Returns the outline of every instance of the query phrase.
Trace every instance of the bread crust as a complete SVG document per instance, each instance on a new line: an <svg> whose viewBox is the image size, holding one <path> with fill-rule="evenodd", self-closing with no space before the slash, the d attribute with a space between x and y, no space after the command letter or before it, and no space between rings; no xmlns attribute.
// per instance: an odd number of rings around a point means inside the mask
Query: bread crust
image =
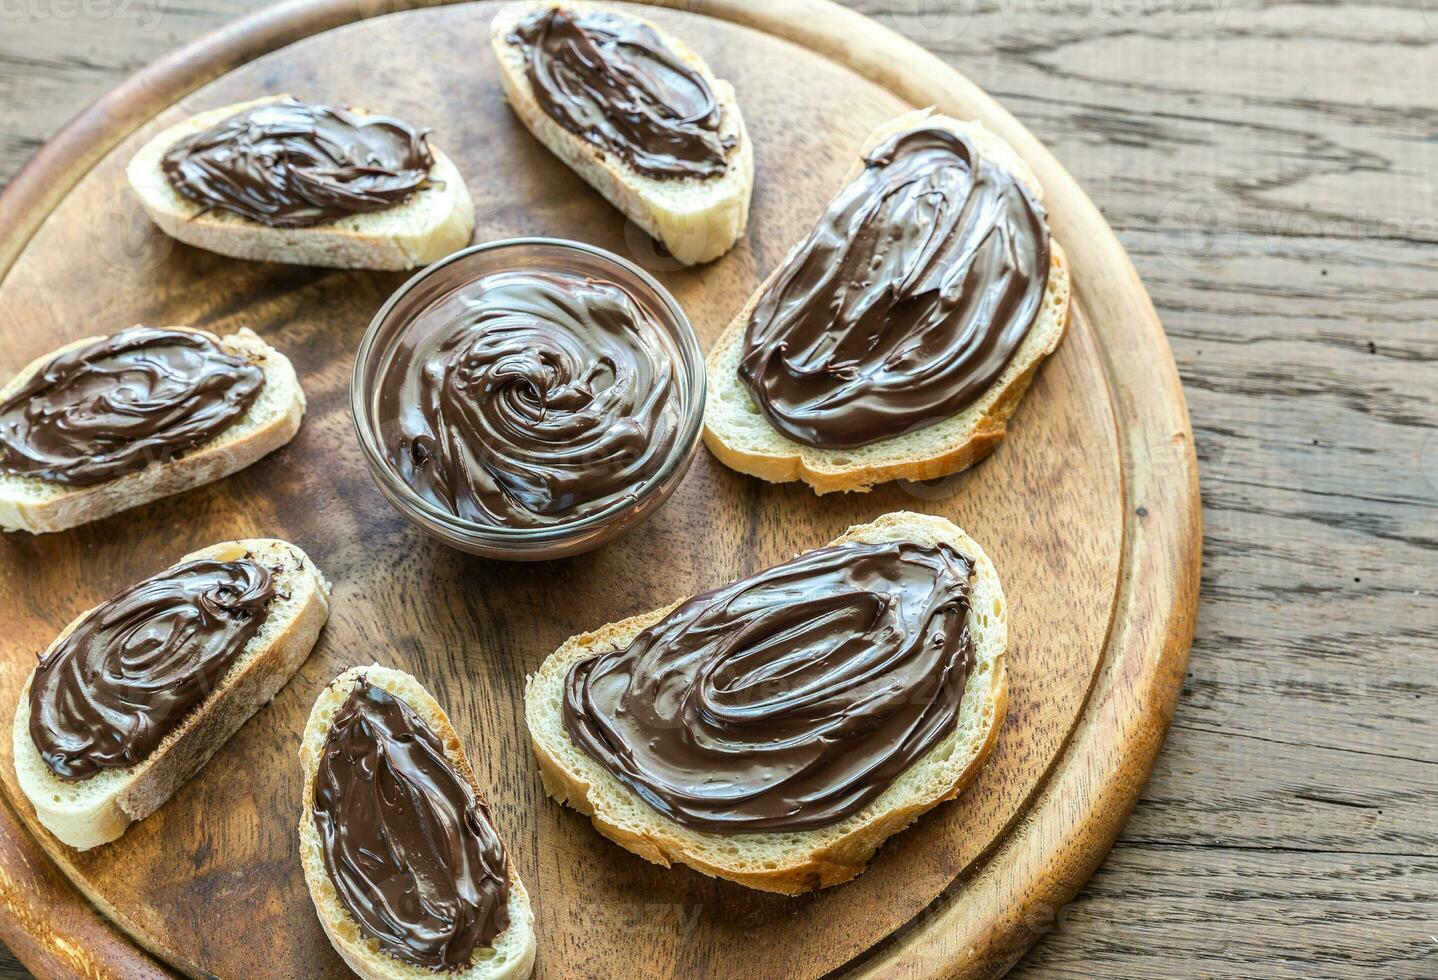
<svg viewBox="0 0 1438 980"><path fill-rule="evenodd" d="M707 64L681 40L628 9L608 8L598 3L541 1L510 4L498 11L491 26L491 44L495 52L506 97L515 114L537 139L633 222L658 241L682 264L698 264L712 261L730 250L746 230L753 180L753 150L731 83L716 78ZM708 179L680 178L668 182L638 174L626 161L567 130L550 117L539 104L513 46L505 40L513 25L531 12L558 6L573 10L608 9L651 27L684 62L699 72L710 86L737 140L725 174ZM693 202L679 203L678 196L695 197Z"/></svg>
<svg viewBox="0 0 1438 980"><path fill-rule="evenodd" d="M75 812L53 809L44 798L70 784L54 779L36 781L30 767L21 765L18 760L39 757L29 734L29 694L34 671L22 687L12 732L18 783L35 808L37 819L61 841L81 851L119 838L132 822L148 817L185 784L244 723L280 691L311 651L329 614L329 583L299 547L276 539L248 539L217 544L182 557L176 564L204 558L232 560L250 552L267 564L293 562L291 588L303 589L299 605L281 632L268 639L264 648L227 674L221 684L182 721L144 761L124 771L123 781L88 811ZM90 609L70 622L46 651L48 656L94 609Z"/></svg>
<svg viewBox="0 0 1438 980"><path fill-rule="evenodd" d="M874 448L894 447L895 457L878 463L852 459L855 451L818 449L790 440L771 429L773 439L783 447L775 451L749 451L726 436L714 393L737 387L740 395L752 404L752 398L727 367L735 346L742 344L748 321L760 299L783 269L783 263L768 276L720 336L707 358L711 396L703 433L705 444L718 460L734 470L771 482L803 481L819 494L841 491L866 492L875 485L895 480L925 481L957 473L986 458L1004 438L1007 425L1044 360L1057 349L1068 329L1071 307L1071 277L1066 253L1056 240L1051 240L1051 259L1044 304L1062 307L1056 328L1026 350L1016 372L1009 372L978 400L994 400L968 427L949 435L940 445L911 452L902 448L927 429L870 445ZM921 109L882 124L866 139L861 156L891 134L924 122L951 123L974 131L977 124L963 124ZM1014 154L1015 170L1037 192L1037 182ZM986 142L999 138L981 129ZM851 180L862 167L854 167L845 180Z"/></svg>
<svg viewBox="0 0 1438 980"><path fill-rule="evenodd" d="M145 211L162 231L181 242L229 257L247 260L336 268L407 270L427 265L469 244L473 234L475 220L473 200L460 172L446 155L431 144L434 163L430 172L431 184L394 207L302 228L275 228L223 210L207 211L172 189L160 165L165 152L183 137L202 130L251 107L285 99L289 95L276 95L229 105L195 115L161 132L138 151L126 168L128 182ZM351 111L363 115L365 110L351 106Z"/></svg>
<svg viewBox="0 0 1438 980"><path fill-rule="evenodd" d="M207 336L228 352L246 357L264 370L266 384L284 389L283 407L262 423L236 438L233 430L243 424L240 419L206 443L171 460L91 486L75 487L48 483L35 476L11 478L25 484L55 487L52 496L30 500L10 486L0 485L0 529L41 534L65 530L233 475L289 442L298 431L307 405L293 368L287 358L246 327L223 337L190 326L163 327ZM56 356L105 338L101 336L80 339L36 358L0 390L0 399L10 396Z"/></svg>
<svg viewBox="0 0 1438 980"><path fill-rule="evenodd" d="M599 833L646 860L667 867L675 863L758 890L795 895L842 883L862 873L877 847L937 804L954 798L972 782L993 750L1008 706L1008 678L1004 650L993 651L994 663L985 689L975 689L972 680L962 697L982 699L988 722L963 768L944 786L894 807L881 807L883 797L847 821L853 824L836 838L809 849L798 858L772 868L755 869L715 859L716 850L701 855L693 845L699 840L744 841L746 835L716 835L690 831L652 810L642 829L626 825L601 802L617 789L638 803L639 798L595 763L587 774L565 766L537 723L537 675L531 676L526 695L526 717L543 784L550 796L588 816ZM557 673L562 677L573 663L628 644L639 632L661 619L682 601L570 638L541 667L540 674ZM962 541L967 554L975 550L979 567L993 568L987 557L968 536L943 518L901 512L883 516L871 524L854 526L830 544L856 540L904 540L904 529L919 525L941 540ZM599 788L592 777L602 773L611 785ZM810 831L793 836L818 835L823 831ZM928 755L913 765L922 765Z"/></svg>
<svg viewBox="0 0 1438 980"><path fill-rule="evenodd" d="M324 866L312 812L316 774L333 712L346 698L360 676L406 702L440 738L449 759L480 800L484 798L457 733L444 710L414 677L397 670L375 664L348 668L328 684L317 699L305 727L299 755L304 781L298 829L305 880L322 927L333 946L354 973L368 980L414 980L435 975L398 960L362 938L359 924L339 905L338 896ZM495 940L493 949L503 948L507 954L501 961L483 960L453 975L458 980L521 980L531 974L536 954L533 914L528 894L511 860L508 869L510 881L510 925Z"/></svg>

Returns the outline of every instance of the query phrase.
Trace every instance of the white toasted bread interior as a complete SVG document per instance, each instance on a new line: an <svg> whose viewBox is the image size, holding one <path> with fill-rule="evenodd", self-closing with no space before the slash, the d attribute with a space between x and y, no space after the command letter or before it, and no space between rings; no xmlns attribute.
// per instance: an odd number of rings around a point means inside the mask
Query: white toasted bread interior
<svg viewBox="0 0 1438 980"><path fill-rule="evenodd" d="M543 144L633 222L658 241L679 261L691 265L711 261L728 251L745 231L753 182L753 151L731 83L716 78L706 63L683 42L625 8L588 3L543 1L511 4L501 9L492 22L491 37L507 99L517 116ZM588 10L607 10L653 28L677 56L707 81L721 110L720 135L734 137L737 143L728 151L726 172L713 178L657 178L640 173L624 158L567 130L547 114L536 99L526 71L523 47L506 40L518 23L533 12L555 7L578 13Z"/></svg>
<svg viewBox="0 0 1438 980"><path fill-rule="evenodd" d="M329 613L329 584L301 548L277 539L248 539L217 544L183 557L179 563L198 559L237 560L248 555L271 570L276 590L265 621L209 696L196 706L145 760L127 769L104 769L89 778L74 783L57 778L43 760L29 732L29 691L34 672L22 688L13 728L13 749L18 785L33 805L40 822L61 841L82 851L119 838L131 823L150 815L201 768L217 750L260 708L270 702L309 654ZM59 644L84 618L83 614L65 628L50 649Z"/></svg>
<svg viewBox="0 0 1438 980"><path fill-rule="evenodd" d="M941 518L898 511L850 529L832 543L905 541L928 545L946 542L974 560L969 621L976 647L976 664L962 695L960 713L954 730L903 772L894 783L865 808L835 824L812 830L725 835L690 830L660 814L569 739L562 716L565 680L571 667L582 660L627 646L639 633L671 611L672 605L570 638L530 678L526 694L526 718L544 784L550 795L589 816L600 833L647 860L666 866L679 862L704 873L764 891L797 894L847 881L862 872L877 847L927 810L959 794L979 770L994 745L1007 707L1006 606L995 567L979 545L957 526Z"/></svg>
<svg viewBox="0 0 1438 980"><path fill-rule="evenodd" d="M707 358L708 390L704 434L706 445L720 461L735 470L773 482L803 481L820 494L836 491L866 491L876 484L898 479L918 481L938 478L965 469L985 457L1003 439L1006 426L1043 360L1057 348L1067 327L1070 301L1070 279L1065 254L1057 241L1051 240L1051 266L1039 316L1003 373L978 400L958 414L911 433L856 448L819 449L793 441L771 426L738 375L747 324L756 304L780 271L772 272L719 338ZM942 125L968 137L978 151L1018 177L1041 202L1043 192L1031 170L1008 144L980 124L918 110L881 124L868 137L859 155L860 159L889 136L923 123ZM851 180L862 167L862 163L848 176Z"/></svg>
<svg viewBox="0 0 1438 980"><path fill-rule="evenodd" d="M340 901L324 862L321 839L312 813L316 773L335 716L361 678L405 702L439 737L453 766L464 776L479 799L483 798L456 731L442 708L415 678L401 671L373 664L346 669L323 690L315 702L305 729L299 756L305 779L299 832L304 875L322 926L337 951L354 972L368 980L432 980L436 973L401 961L380 948L377 942L362 933L360 925ZM519 980L530 975L536 954L533 913L526 890L511 861L509 869L509 924L488 949L476 950L469 968L441 975L462 980Z"/></svg>
<svg viewBox="0 0 1438 980"><path fill-rule="evenodd" d="M468 188L454 163L430 142L433 159L429 184L395 206L302 228L275 228L220 209L207 211L178 192L168 181L161 164L165 153L180 140L254 106L289 98L281 94L201 112L163 131L143 146L127 165L127 179L146 212L164 232L187 244L238 259L335 268L402 270L424 266L468 245L474 229L474 207ZM366 114L364 109L350 108L357 116Z"/></svg>
<svg viewBox="0 0 1438 980"><path fill-rule="evenodd" d="M61 531L230 476L291 441L298 430L307 404L290 360L246 327L222 338L192 327L164 327L207 335L227 352L242 357L264 371L264 382L254 401L244 413L208 441L165 462L155 462L142 469L90 486L71 486L32 476L0 473L0 529L44 533ZM104 338L89 336L36 358L0 390L0 401L17 390L58 355Z"/></svg>

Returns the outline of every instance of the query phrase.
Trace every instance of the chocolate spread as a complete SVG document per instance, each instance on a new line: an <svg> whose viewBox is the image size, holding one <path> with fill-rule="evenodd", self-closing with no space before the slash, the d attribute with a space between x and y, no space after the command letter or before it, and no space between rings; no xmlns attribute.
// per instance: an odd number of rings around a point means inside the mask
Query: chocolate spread
<svg viewBox="0 0 1438 980"><path fill-rule="evenodd" d="M684 602L621 649L574 664L566 679L563 720L571 739L660 813L694 830L728 833L810 829L837 823L878 797L901 773L953 729L975 654L968 621L972 561L949 546L890 543L829 546Z"/></svg>
<svg viewBox="0 0 1438 980"><path fill-rule="evenodd" d="M134 327L54 357L0 405L0 472L36 477L73 486L87 486L145 468L151 462L165 462L215 436L242 415L254 401L264 382L263 371L243 358L223 351L211 338L190 331Z"/></svg>
<svg viewBox="0 0 1438 980"><path fill-rule="evenodd" d="M178 142L163 155L162 168L171 185L185 197L206 209L221 209L272 227L305 227L346 216L385 209L402 202L426 184L433 161L425 133L396 118L380 115L357 115L334 107L304 103L290 99L254 106Z"/></svg>
<svg viewBox="0 0 1438 980"><path fill-rule="evenodd" d="M265 622L275 589L270 569L247 557L237 561L198 560L182 563L127 589L95 608L38 664L29 689L29 732L50 770L64 780L84 780L103 769L126 768L144 761L192 708L208 697Z"/></svg>
<svg viewBox="0 0 1438 980"><path fill-rule="evenodd" d="M528 81L541 108L563 128L602 148L614 152L641 173L657 178L712 177L725 172L727 151L736 143L734 137L720 135L722 112L705 77L682 60L649 25L618 14L596 11L572 13L558 7L534 13L517 25L506 41L523 47Z"/></svg>
<svg viewBox="0 0 1438 980"><path fill-rule="evenodd" d="M1040 313L1050 264L1049 234L1043 209L1021 181L980 154L967 138L937 127L921 127L889 137L866 158L863 171L832 200L808 238L792 252L755 307L746 328L739 375L770 423L788 438L820 449L857 447L917 430L962 412L999 378Z"/></svg>
<svg viewBox="0 0 1438 980"><path fill-rule="evenodd" d="M467 968L476 949L486 947L508 926L509 885L506 852L492 825L486 805L450 761L438 736L404 701L360 678L333 720L315 776L313 815L326 868L342 904L383 950L408 963L437 972Z"/></svg>
<svg viewBox="0 0 1438 980"><path fill-rule="evenodd" d="M386 456L396 473L425 500L463 519L487 525L533 527L572 521L634 498L637 490L663 466L677 437L679 421L674 357L653 314L616 283L560 271L508 271L486 274L425 311L408 327L380 380L376 415Z"/></svg>

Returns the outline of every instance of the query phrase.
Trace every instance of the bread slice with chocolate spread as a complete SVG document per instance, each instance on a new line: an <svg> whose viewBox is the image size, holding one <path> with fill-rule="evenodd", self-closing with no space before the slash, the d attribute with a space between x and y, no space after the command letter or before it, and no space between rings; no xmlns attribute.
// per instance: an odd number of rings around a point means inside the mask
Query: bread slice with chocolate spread
<svg viewBox="0 0 1438 980"><path fill-rule="evenodd" d="M789 438L770 423L739 375L749 320L764 294L784 270L787 261L771 273L720 336L707 357L708 383L704 436L708 449L729 468L772 482L803 481L819 494L837 491L866 491L876 484L899 479L917 481L935 479L966 469L991 453L1005 435L1006 426L1044 360L1058 348L1069 323L1071 287L1067 258L1058 242L1050 239L1050 260L1047 281L1037 317L1001 374L978 398L957 413L912 432L850 448L819 448ZM868 137L858 155L862 158L890 137L922 125L946 128L969 139L978 151L1015 176L1040 201L1043 192L1031 170L1008 144L981 125L918 109L880 125ZM849 175L851 179L864 168L860 164Z"/></svg>
<svg viewBox="0 0 1438 980"><path fill-rule="evenodd" d="M627 8L616 8L594 3L541 1L509 4L500 10L492 22L491 37L507 99L516 115L540 142L591 185L615 207L684 264L700 264L720 257L736 243L746 228L753 182L753 151L731 83L717 78L703 59L680 40ZM579 16L589 13L617 15L651 30L682 64L702 78L712 93L720 115L718 134L731 144L723 151L724 172L705 177L658 175L643 172L621 154L591 141L563 126L541 104L532 85L523 46L511 40L518 24L537 13L555 8Z"/></svg>
<svg viewBox="0 0 1438 980"><path fill-rule="evenodd" d="M529 679L526 694L526 719L544 785L551 796L589 816L598 832L643 858L666 867L679 862L698 871L763 891L797 894L845 882L862 872L878 846L931 808L958 795L973 780L994 747L1008 704L1006 604L995 567L978 543L951 522L931 516L899 511L851 528L831 544L905 544L934 549L945 545L972 560L967 620L973 641L973 656L952 727L897 775L880 794L854 813L815 829L779 829L755 833L731 833L692 829L663 814L571 738L564 717L567 680L573 667L603 654L627 649L641 633L682 605L683 601L569 638ZM787 675L772 672L773 665L745 661L743 677L763 679L753 688L763 705L818 697L812 689L780 691L772 687ZM707 710L750 716L759 705L733 691L740 668L725 663L715 688L732 694L740 703L707 704ZM744 649L730 652L736 661L778 640L766 633L750 636ZM664 684L667 698L679 696L671 684ZM663 658L652 646L647 656Z"/></svg>
<svg viewBox="0 0 1438 980"><path fill-rule="evenodd" d="M407 270L427 265L470 244L475 222L474 203L462 176L450 158L430 144L433 161L426 184L403 201L392 206L304 227L274 227L226 210L206 208L177 191L161 166L166 153L178 142L253 107L286 100L288 95L276 95L208 110L171 126L147 142L127 164L128 183L146 212L162 231L183 243L242 260L335 268ZM362 118L367 112L352 107L348 111Z"/></svg>
<svg viewBox="0 0 1438 980"><path fill-rule="evenodd" d="M224 478L246 467L289 442L298 431L307 403L290 360L246 327L222 337L196 328L175 326L162 329L197 333L217 343L221 349L260 368L265 379L255 399L241 415L207 441L164 461L154 461L142 469L89 485L78 486L0 470L0 529L38 534L62 531ZM89 337L63 346L34 360L0 390L0 403L19 390L58 356L100 341L104 337Z"/></svg>
<svg viewBox="0 0 1438 980"><path fill-rule="evenodd" d="M30 731L32 673L22 689L13 725L13 755L19 787L33 805L39 821L60 841L81 851L118 839L133 821L141 820L163 805L249 718L275 697L310 653L329 614L329 583L301 548L277 539L248 539L217 544L185 556L175 565L205 559L227 563L249 557L269 571L275 588L263 623L236 657L218 683L143 760L126 768L104 768L78 781L59 778L43 758ZM92 610L74 619L59 635L44 656L48 656L91 615Z"/></svg>
<svg viewBox="0 0 1438 980"><path fill-rule="evenodd" d="M399 670L373 665L348 668L327 685L316 700L303 733L299 756L304 778L301 813L298 828L304 876L323 929L347 965L365 980L423 980L439 975L465 980L521 980L531 974L536 954L534 918L529 896L512 862L508 862L507 925L493 937L489 945L475 948L468 964L442 973L402 960L381 947L373 936L367 935L341 899L326 865L323 840L314 812L318 774L335 719L362 681L402 703L424 723L442 745L449 765L483 806L484 799L455 729L443 709L415 678ZM408 808L390 815L394 819L414 818L415 810Z"/></svg>

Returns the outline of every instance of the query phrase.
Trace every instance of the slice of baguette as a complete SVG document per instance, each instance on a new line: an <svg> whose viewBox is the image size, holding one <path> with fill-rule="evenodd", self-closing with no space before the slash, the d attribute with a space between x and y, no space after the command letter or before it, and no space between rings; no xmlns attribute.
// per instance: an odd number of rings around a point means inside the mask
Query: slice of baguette
<svg viewBox="0 0 1438 980"><path fill-rule="evenodd" d="M1028 388L1041 362L1058 347L1068 325L1071 289L1066 255L1057 241L1051 240L1051 265L1039 316L1001 376L977 401L958 414L911 433L856 448L818 449L789 439L771 426L738 375L748 320L759 300L780 271L772 272L722 334L707 358L709 396L705 414L704 440L712 453L729 468L772 482L804 481L819 495L835 491L866 491L876 484L898 479L930 480L960 471L983 459L1002 441L1008 421ZM926 110L910 112L880 125L870 134L860 153L861 158L887 137L925 122L942 125L968 137L980 152L1017 176L1041 201L1043 192L1031 170L1005 142L977 122L964 122ZM849 179L863 169L859 164Z"/></svg>
<svg viewBox="0 0 1438 980"><path fill-rule="evenodd" d="M321 840L312 813L316 775L334 717L360 678L404 701L440 738L454 767L469 783L478 798L483 798L456 731L442 708L414 677L400 671L373 664L365 667L351 667L340 674L319 694L306 725L299 754L304 777L303 802L299 825L301 856L305 878L321 924L335 949L354 972L368 980L432 980L434 973L394 958L361 932L361 927L340 900L324 862ZM497 936L491 948L476 951L468 969L445 975L464 980L519 980L530 975L537 954L531 902L512 862L509 867L509 926Z"/></svg>
<svg viewBox="0 0 1438 980"><path fill-rule="evenodd" d="M214 340L227 352L241 356L262 369L266 380L249 409L209 441L170 460L90 486L71 486L25 475L0 474L0 529L44 533L61 531L229 476L289 442L298 430L307 404L290 361L246 327L222 338L191 327L167 327L204 334ZM16 390L57 355L103 338L91 337L64 346L33 361L0 390L0 400Z"/></svg>
<svg viewBox="0 0 1438 980"><path fill-rule="evenodd" d="M724 254L737 242L746 228L753 182L753 151L731 83L716 78L706 63L681 41L631 11L592 3L543 1L511 4L501 9L492 22L491 41L499 63L506 96L517 117L551 151L633 222L662 244L679 261L688 265L708 262ZM652 27L681 60L705 77L722 111L721 135L736 137L737 143L729 152L726 172L713 178L658 179L638 172L625 159L567 130L546 113L536 99L526 73L526 61L521 47L505 40L517 23L533 12L553 7L576 11L607 9Z"/></svg>
<svg viewBox="0 0 1438 980"><path fill-rule="evenodd" d="M175 190L162 170L162 157L176 142L251 107L290 97L281 94L199 113L167 129L145 144L127 165L128 181L147 213L164 232L187 244L238 259L335 268L402 270L425 266L469 244L475 224L474 206L466 184L452 161L431 144L433 159L430 184L393 207L303 228L274 228L224 210L207 211ZM350 108L361 116L365 110Z"/></svg>
<svg viewBox="0 0 1438 980"><path fill-rule="evenodd" d="M660 814L569 739L562 716L565 681L571 667L582 660L626 646L643 630L663 618L678 603L570 638L530 677L526 693L526 719L546 790L551 796L589 816L600 833L647 860L665 866L681 862L701 872L764 891L797 894L841 883L861 873L879 844L935 805L958 795L975 776L993 748L1006 711L1008 694L1006 605L995 567L980 546L962 530L943 518L898 511L850 529L832 543L904 541L928 545L946 542L975 560L969 621L976 645L976 666L967 680L955 729L900 775L894 783L864 809L831 826L812 830L725 835L690 830Z"/></svg>
<svg viewBox="0 0 1438 980"><path fill-rule="evenodd" d="M180 562L200 559L237 560L248 555L271 569L277 589L265 622L218 685L144 761L126 769L107 769L77 783L58 779L44 762L29 733L29 692L33 672L21 691L13 728L13 753L19 787L34 806L39 821L62 842L82 851L119 838L131 823L150 815L199 770L256 711L270 702L308 656L329 613L329 584L302 549L277 539L248 539L217 544L183 557ZM50 649L59 644L83 619L83 614L63 630Z"/></svg>

